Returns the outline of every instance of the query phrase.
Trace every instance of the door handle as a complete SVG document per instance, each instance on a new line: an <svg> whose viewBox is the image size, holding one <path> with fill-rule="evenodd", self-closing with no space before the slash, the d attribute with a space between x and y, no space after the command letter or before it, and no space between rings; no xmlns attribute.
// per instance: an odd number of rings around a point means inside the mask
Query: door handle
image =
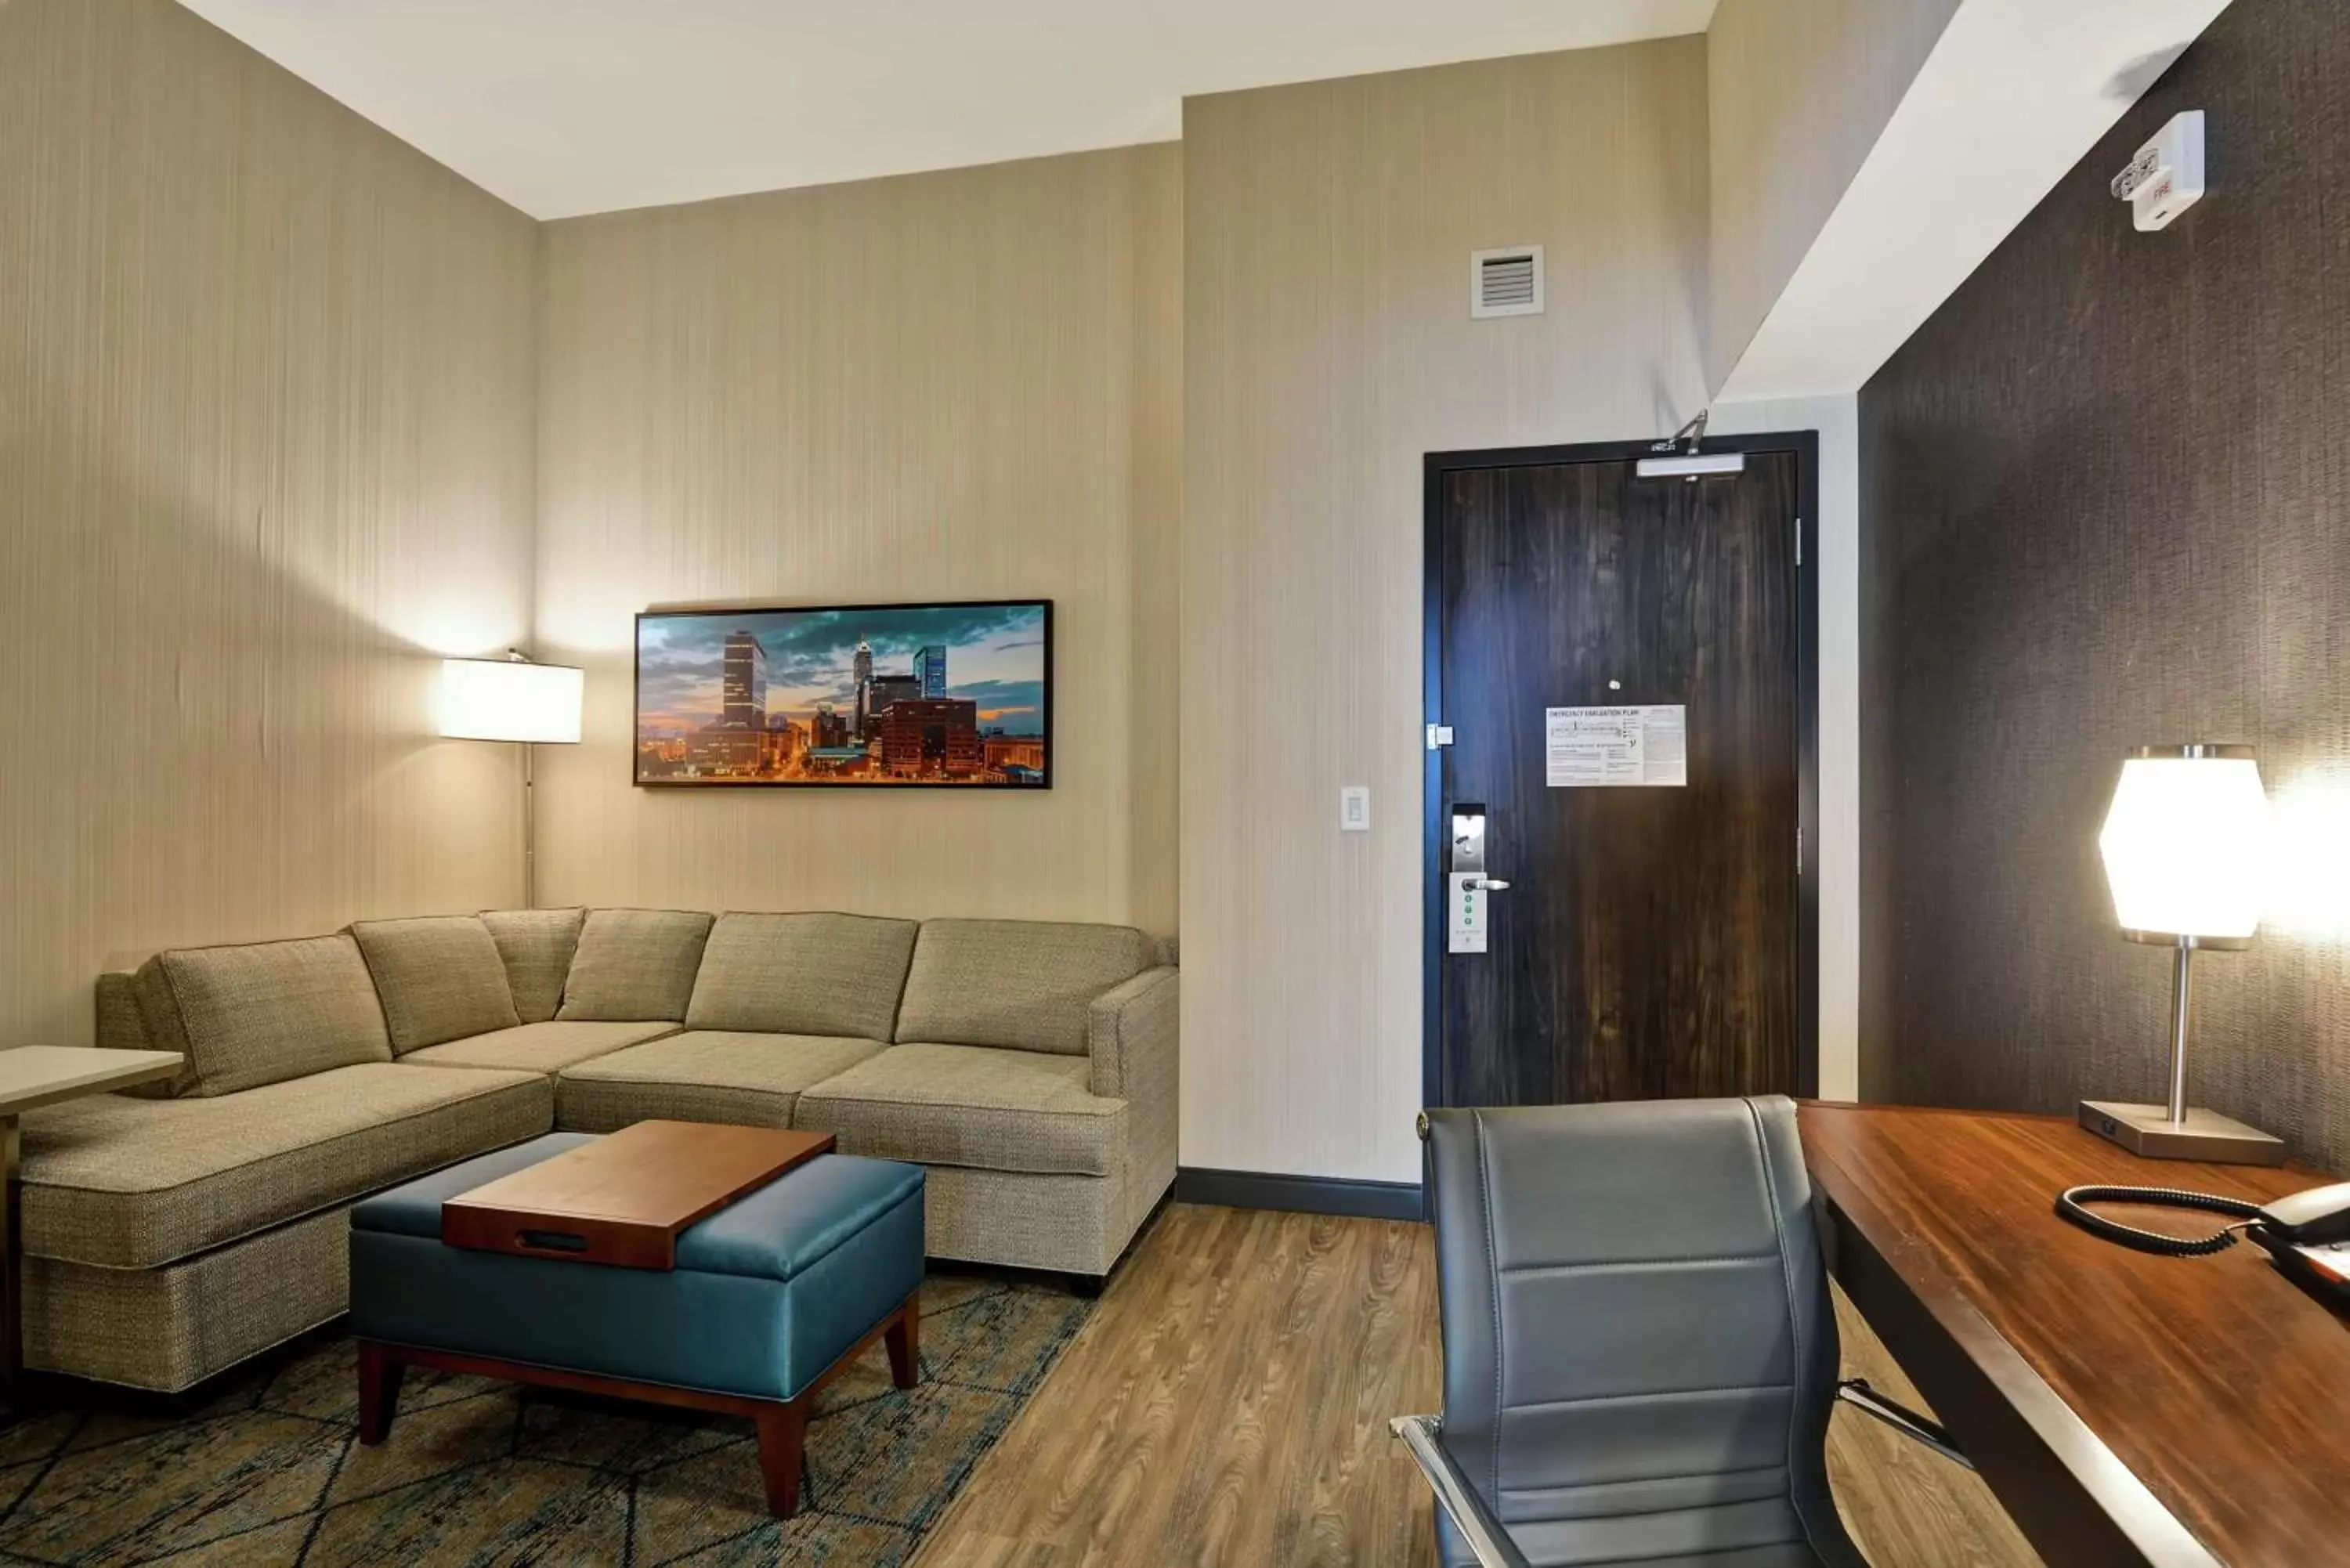
<svg viewBox="0 0 2350 1568"><path fill-rule="evenodd" d="M1464 886L1471 890L1483 891L1498 891L1510 889L1510 881L1478 875L1471 877Z"/></svg>

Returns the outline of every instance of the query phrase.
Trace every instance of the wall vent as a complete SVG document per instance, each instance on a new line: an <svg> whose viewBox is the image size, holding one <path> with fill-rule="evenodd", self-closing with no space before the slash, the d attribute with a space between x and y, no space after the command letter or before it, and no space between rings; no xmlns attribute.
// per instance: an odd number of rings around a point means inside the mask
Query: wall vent
<svg viewBox="0 0 2350 1568"><path fill-rule="evenodd" d="M1471 257L1471 316L1476 318L1541 314L1544 309L1544 247L1535 244L1475 251Z"/></svg>

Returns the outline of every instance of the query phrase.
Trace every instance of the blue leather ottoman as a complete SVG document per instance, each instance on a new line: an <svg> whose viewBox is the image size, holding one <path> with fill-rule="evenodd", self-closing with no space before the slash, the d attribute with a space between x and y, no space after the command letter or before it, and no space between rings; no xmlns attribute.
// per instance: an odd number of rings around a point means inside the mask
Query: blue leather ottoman
<svg viewBox="0 0 2350 1568"><path fill-rule="evenodd" d="M353 1209L350 1239L351 1324L360 1349L360 1440L374 1445L389 1435L402 1366L413 1365L749 1417L756 1422L769 1506L779 1518L795 1511L806 1422L816 1392L878 1337L885 1337L896 1385L910 1388L917 1376L919 1287L924 1272L923 1172L919 1166L837 1155L818 1156L678 1233L674 1270L610 1267L558 1258L509 1255L448 1245L440 1241L442 1200L596 1139L592 1134L556 1134L460 1164L361 1201Z"/></svg>

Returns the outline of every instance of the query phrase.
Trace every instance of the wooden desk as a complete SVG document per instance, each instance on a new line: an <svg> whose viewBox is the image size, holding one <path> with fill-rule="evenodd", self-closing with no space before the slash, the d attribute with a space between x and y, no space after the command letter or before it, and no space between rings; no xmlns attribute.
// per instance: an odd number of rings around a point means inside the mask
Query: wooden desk
<svg viewBox="0 0 2350 1568"><path fill-rule="evenodd" d="M2350 1507L2350 1324L2281 1275L2251 1242L2206 1258L2158 1258L2096 1239L2058 1219L2052 1207L2059 1189L2090 1182L2183 1188L2264 1199L2326 1180L2310 1170L2142 1160L2058 1117L1805 1104L1799 1117L1811 1177L1828 1210L1831 1270L2052 1568L2158 1564L2165 1568L2298 1568L2350 1558L2342 1535ZM2195 1234L2225 1220L2172 1210L2115 1209L2133 1223Z"/></svg>

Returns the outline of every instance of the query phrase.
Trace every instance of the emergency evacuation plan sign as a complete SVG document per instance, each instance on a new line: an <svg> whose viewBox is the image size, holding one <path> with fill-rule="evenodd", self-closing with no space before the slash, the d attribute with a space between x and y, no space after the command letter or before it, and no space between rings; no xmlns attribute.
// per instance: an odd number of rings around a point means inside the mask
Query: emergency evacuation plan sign
<svg viewBox="0 0 2350 1568"><path fill-rule="evenodd" d="M1546 785L1555 788L1597 787L1679 787L1686 785L1686 721L1684 705L1631 705L1590 707L1555 707L1545 709Z"/></svg>

